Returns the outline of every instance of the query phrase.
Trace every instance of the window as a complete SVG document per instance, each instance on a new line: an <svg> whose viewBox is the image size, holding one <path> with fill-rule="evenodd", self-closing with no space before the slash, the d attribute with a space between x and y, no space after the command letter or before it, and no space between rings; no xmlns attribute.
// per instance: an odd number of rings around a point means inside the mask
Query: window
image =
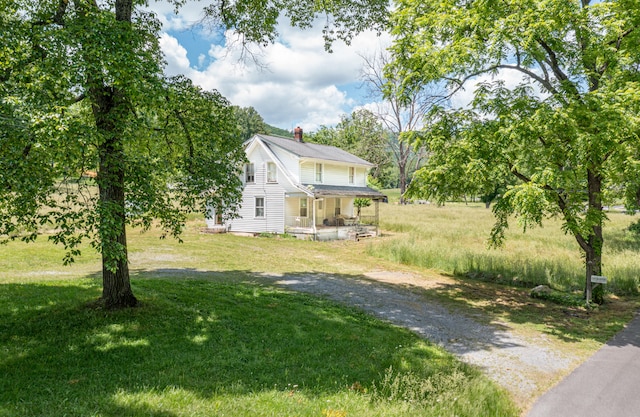
<svg viewBox="0 0 640 417"><path fill-rule="evenodd" d="M316 183L322 183L323 181L323 164L319 163L316 163L315 168L315 177Z"/></svg>
<svg viewBox="0 0 640 417"><path fill-rule="evenodd" d="M267 182L270 183L276 183L277 181L277 171L276 164L272 162L267 162Z"/></svg>
<svg viewBox="0 0 640 417"><path fill-rule="evenodd" d="M349 167L349 184L354 184L355 182L355 167Z"/></svg>
<svg viewBox="0 0 640 417"><path fill-rule="evenodd" d="M265 217L265 201L264 197L256 197L255 200L255 217Z"/></svg>
<svg viewBox="0 0 640 417"><path fill-rule="evenodd" d="M300 217L307 217L308 213L307 207L308 201L306 198L301 198L300 201L300 208L299 213Z"/></svg>
<svg viewBox="0 0 640 417"><path fill-rule="evenodd" d="M255 172L254 165L253 163L249 163L245 165L245 182L248 183L254 183L255 181Z"/></svg>
<svg viewBox="0 0 640 417"><path fill-rule="evenodd" d="M341 214L341 199L339 198L335 198L335 208L334 215L337 216Z"/></svg>

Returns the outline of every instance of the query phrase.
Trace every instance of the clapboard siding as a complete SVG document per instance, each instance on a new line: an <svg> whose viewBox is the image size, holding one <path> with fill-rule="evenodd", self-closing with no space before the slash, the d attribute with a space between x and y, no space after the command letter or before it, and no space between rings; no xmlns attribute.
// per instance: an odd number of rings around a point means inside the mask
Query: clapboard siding
<svg viewBox="0 0 640 417"><path fill-rule="evenodd" d="M349 184L349 169L351 166L347 165L333 164L325 162L323 165L323 184L332 185L362 187L366 186L366 174L367 170L365 168L355 167L355 175L353 184ZM316 174L316 161L305 161L300 163L300 168L302 183L305 184L313 184L317 183L315 174Z"/></svg>
<svg viewBox="0 0 640 417"><path fill-rule="evenodd" d="M233 232L261 233L263 232L284 233L284 204L286 189L282 185L286 178L284 172L277 168L277 183L267 183L267 162L271 161L267 152L261 147L256 147L251 154L247 155L248 161L254 164L255 176L255 183L245 183L242 202L239 212L240 217L229 222L229 230ZM261 197L265 198L264 217L255 217L255 197Z"/></svg>

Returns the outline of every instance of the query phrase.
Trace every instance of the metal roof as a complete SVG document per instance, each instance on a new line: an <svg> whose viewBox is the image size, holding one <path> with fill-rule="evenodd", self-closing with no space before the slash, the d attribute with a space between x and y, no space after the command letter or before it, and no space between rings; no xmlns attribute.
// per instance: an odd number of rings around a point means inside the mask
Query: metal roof
<svg viewBox="0 0 640 417"><path fill-rule="evenodd" d="M303 184L315 197L321 197L325 196L338 197L345 196L360 198L381 199L385 199L386 195L378 191L368 187L339 186L319 184Z"/></svg>
<svg viewBox="0 0 640 417"><path fill-rule="evenodd" d="M277 146L301 158L310 158L344 163L349 164L371 167L375 165L350 153L336 147L332 146L303 142L299 142L293 139L281 137L259 134L257 135L268 147Z"/></svg>

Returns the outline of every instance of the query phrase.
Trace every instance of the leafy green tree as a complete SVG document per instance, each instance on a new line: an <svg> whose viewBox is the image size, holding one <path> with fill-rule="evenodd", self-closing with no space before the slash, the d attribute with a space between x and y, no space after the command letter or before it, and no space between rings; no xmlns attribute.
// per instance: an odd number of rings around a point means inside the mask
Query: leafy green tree
<svg viewBox="0 0 640 417"><path fill-rule="evenodd" d="M103 256L103 303L106 308L134 306L137 302L130 285L127 250L126 224L149 228L156 218L167 235L179 236L187 213L203 209L208 204L225 207L230 214L240 195L239 167L244 157L229 103L217 93L203 92L185 79L164 80L157 40L159 26L152 16L141 12L133 15L131 0L101 5L91 1L61 2L11 2L2 14L2 33L10 42L3 44L2 77L2 131L0 139L0 235L4 240L17 238L27 241L35 239L44 224L54 229L49 239L67 248L65 263L72 262L82 242L88 240ZM94 173L95 181L84 178L87 172Z"/></svg>
<svg viewBox="0 0 640 417"><path fill-rule="evenodd" d="M340 123L336 127L339 138L338 142L340 146L354 154L376 165L371 175L375 178L379 178L385 168L390 162L390 156L388 150L388 134L376 116L370 110L360 109L355 111L349 116L343 116Z"/></svg>
<svg viewBox="0 0 640 417"><path fill-rule="evenodd" d="M459 177L471 182L481 183L507 172L517 181L494 207L496 223L491 235L492 243L501 244L510 216L514 215L525 229L540 224L545 216L560 216L564 230L574 236L585 257L585 295L588 302L591 298L591 276L602 274L603 227L606 217L602 204L612 197L624 197L629 208L637 207L639 163L640 55L640 5L637 1L539 0L471 1L446 0L435 2L400 0L392 18L396 40L393 49L396 66L409 86L416 82L447 80L452 91L465 87L479 75L517 74L521 81L512 89L501 80L480 83L470 109L438 113L436 117L441 127L420 139L441 163L431 165L416 176L415 192L443 195L461 193ZM600 288L593 295L594 302L603 302Z"/></svg>
<svg viewBox="0 0 640 417"><path fill-rule="evenodd" d="M245 141L249 139L254 135L260 133L268 133L268 127L259 113L252 107L247 107L245 108L237 106L233 106L235 116L237 120L242 140Z"/></svg>
<svg viewBox="0 0 640 417"><path fill-rule="evenodd" d="M162 74L162 58L158 44L160 24L155 15L140 8L148 2L134 0L0 0L0 240L15 239L34 240L44 224L54 229L51 239L67 248L66 263L79 254L79 245L87 239L103 256L103 305L108 308L134 306L137 302L129 282L126 225L150 227L154 218L167 233L177 237L183 226L186 213L209 205L231 217L240 198L238 168L244 159L236 122L229 104L220 94L201 91L185 79L165 80ZM233 2L214 0L203 8L203 17L218 28L235 30L245 43L268 43L276 39L277 16L284 14L298 27L309 27L318 15L328 16L325 37L327 49L336 38L348 42L355 33L373 27L382 28L387 16L386 1L335 0L327 2L238 0ZM96 173L95 182L84 180L83 173ZM178 10L186 1L172 0Z"/></svg>
<svg viewBox="0 0 640 417"><path fill-rule="evenodd" d="M371 204L371 200L367 198L358 198L354 199L354 205L357 209L357 214L358 218L361 214L362 207L363 208L365 208L370 206Z"/></svg>

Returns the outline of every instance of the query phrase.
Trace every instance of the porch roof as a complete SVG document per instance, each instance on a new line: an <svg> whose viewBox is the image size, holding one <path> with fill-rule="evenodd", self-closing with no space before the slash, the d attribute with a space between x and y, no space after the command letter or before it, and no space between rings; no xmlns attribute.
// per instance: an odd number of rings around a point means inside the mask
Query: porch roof
<svg viewBox="0 0 640 417"><path fill-rule="evenodd" d="M378 191L368 187L341 186L317 184L305 184L304 186L312 193L314 197L327 197L331 196L338 197L343 197L366 198L377 200L381 200L386 198L386 196Z"/></svg>

